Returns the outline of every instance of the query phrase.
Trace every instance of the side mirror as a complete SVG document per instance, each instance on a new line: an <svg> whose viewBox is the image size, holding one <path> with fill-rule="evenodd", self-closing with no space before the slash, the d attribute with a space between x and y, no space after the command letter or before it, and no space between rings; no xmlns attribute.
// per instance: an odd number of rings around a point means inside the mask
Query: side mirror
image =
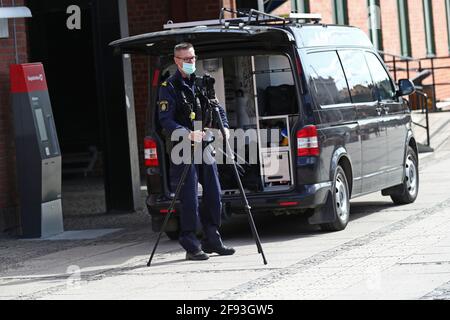
<svg viewBox="0 0 450 320"><path fill-rule="evenodd" d="M407 79L400 79L398 83L399 89L397 92L397 96L404 96L413 94L415 91L415 86L413 82L411 80Z"/></svg>

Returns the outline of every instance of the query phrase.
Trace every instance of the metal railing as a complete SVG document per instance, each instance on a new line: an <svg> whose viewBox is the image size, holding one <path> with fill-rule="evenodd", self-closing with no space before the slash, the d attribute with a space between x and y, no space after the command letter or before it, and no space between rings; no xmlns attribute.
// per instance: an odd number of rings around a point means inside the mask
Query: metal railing
<svg viewBox="0 0 450 320"><path fill-rule="evenodd" d="M427 140L427 146L430 147L430 134L429 121L429 117L428 100L429 98L426 93L423 92L419 90L416 90L414 94L417 96L419 103L421 106L422 113L426 112L425 113L425 125L423 125L419 123L413 121L413 124L426 130Z"/></svg>
<svg viewBox="0 0 450 320"><path fill-rule="evenodd" d="M426 130L426 145L430 147L429 105L430 97L424 91L422 82L430 76L431 76L432 101L432 110L436 112L436 85L450 85L450 83L436 83L436 79L435 70L442 69L450 69L450 65L443 67L435 67L434 62L435 59L450 59L450 57L432 57L416 59L409 57L390 54L382 51L378 51L393 75L395 82L399 79L399 74L406 75L406 77L414 82L416 90L414 94L414 100L417 104L417 109L421 110L421 114L425 113L425 124L421 124L413 121L413 124ZM430 67L424 67L424 61L430 60ZM407 103L411 104L411 97Z"/></svg>
<svg viewBox="0 0 450 320"><path fill-rule="evenodd" d="M387 53L382 51L379 51L390 71L393 75L395 82L399 79L399 74L406 74L406 78L411 79L412 73L417 74L424 71L429 71L431 76L431 83L426 85L431 87L431 95L432 111L437 111L437 102L436 87L450 86L450 82L437 82L436 79L436 70L449 70L448 75L448 80L450 81L450 56L433 57L415 58ZM444 62L440 65L436 67L436 61L448 61L448 63ZM418 83L414 83L417 85L422 86L422 80Z"/></svg>

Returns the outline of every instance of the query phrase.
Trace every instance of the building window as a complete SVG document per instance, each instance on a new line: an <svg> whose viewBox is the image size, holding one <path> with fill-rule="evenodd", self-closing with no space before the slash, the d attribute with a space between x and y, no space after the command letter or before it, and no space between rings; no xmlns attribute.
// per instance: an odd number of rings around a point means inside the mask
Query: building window
<svg viewBox="0 0 450 320"><path fill-rule="evenodd" d="M382 26L381 21L381 13L380 0L367 0L368 12L368 16L369 28L370 38L374 46L378 50L383 50Z"/></svg>
<svg viewBox="0 0 450 320"><path fill-rule="evenodd" d="M291 0L292 2L292 7L294 12L303 13L310 13L310 5L309 0Z"/></svg>
<svg viewBox="0 0 450 320"><path fill-rule="evenodd" d="M410 37L409 20L408 7L407 0L397 0L398 13L399 21L400 39L401 49L401 54L404 56L411 56L411 46Z"/></svg>
<svg viewBox="0 0 450 320"><path fill-rule="evenodd" d="M450 0L446 0L446 10L447 26L448 44L448 51L450 55Z"/></svg>
<svg viewBox="0 0 450 320"><path fill-rule="evenodd" d="M335 24L344 25L348 25L348 11L347 0L332 0L333 8L333 14L334 22Z"/></svg>
<svg viewBox="0 0 450 320"><path fill-rule="evenodd" d="M432 5L432 1L430 0L423 0L424 25L425 25L426 44L427 52L427 56L434 56L436 52L435 43L434 31Z"/></svg>

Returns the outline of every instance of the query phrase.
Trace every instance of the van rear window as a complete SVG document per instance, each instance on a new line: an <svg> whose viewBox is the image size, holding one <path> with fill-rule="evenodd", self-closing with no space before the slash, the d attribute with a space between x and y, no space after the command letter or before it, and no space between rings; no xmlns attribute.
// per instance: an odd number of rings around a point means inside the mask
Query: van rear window
<svg viewBox="0 0 450 320"><path fill-rule="evenodd" d="M322 106L336 105L340 104L351 103L350 95L345 77L338 57L336 51L328 51L326 52L316 52L308 54L308 68L311 79L313 94L318 104Z"/></svg>

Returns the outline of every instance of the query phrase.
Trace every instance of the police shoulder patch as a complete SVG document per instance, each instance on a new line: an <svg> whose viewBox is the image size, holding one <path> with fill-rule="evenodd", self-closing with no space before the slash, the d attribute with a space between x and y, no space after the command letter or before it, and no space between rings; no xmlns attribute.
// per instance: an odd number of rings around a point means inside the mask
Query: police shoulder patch
<svg viewBox="0 0 450 320"><path fill-rule="evenodd" d="M169 111L168 110L169 104L167 100L163 100L159 101L159 107L161 112Z"/></svg>

